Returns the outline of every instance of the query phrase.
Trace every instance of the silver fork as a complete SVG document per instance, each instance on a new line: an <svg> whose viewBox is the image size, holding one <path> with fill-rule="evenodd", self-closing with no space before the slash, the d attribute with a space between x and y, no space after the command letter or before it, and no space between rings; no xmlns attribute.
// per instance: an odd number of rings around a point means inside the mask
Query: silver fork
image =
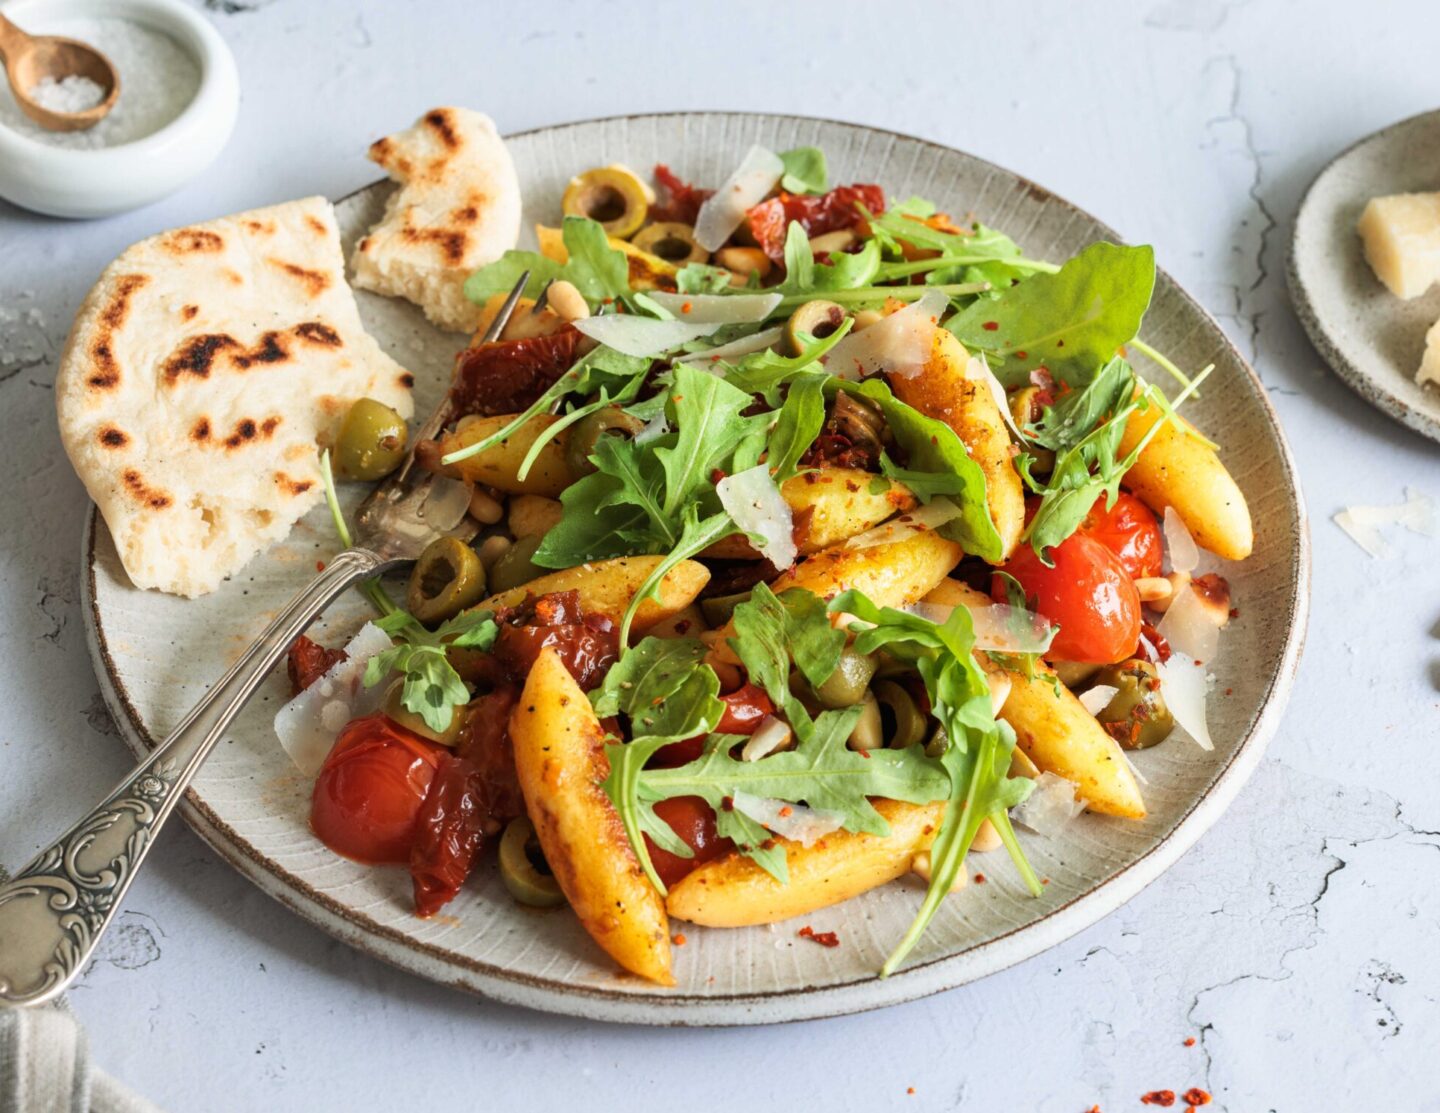
<svg viewBox="0 0 1440 1113"><path fill-rule="evenodd" d="M227 673L206 694L172 733L94 808L0 888L0 1004L38 1005L62 993L84 968L164 824L212 748L298 635L338 596L361 581L416 559L428 542L455 529L439 530L425 522L424 505L434 481L430 474L411 480L415 445L434 438L450 420L449 394L417 433L403 466L369 496L356 515L356 543L332 559L321 573L289 603ZM522 276L485 334L486 342L499 337L530 276Z"/></svg>

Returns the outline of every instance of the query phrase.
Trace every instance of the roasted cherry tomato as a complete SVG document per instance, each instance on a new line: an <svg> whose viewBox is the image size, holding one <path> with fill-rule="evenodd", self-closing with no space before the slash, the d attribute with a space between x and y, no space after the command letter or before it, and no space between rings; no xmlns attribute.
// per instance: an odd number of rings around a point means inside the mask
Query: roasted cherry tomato
<svg viewBox="0 0 1440 1113"><path fill-rule="evenodd" d="M373 864L408 862L419 815L445 748L423 740L379 713L351 721L340 733L317 778L312 793L311 826L321 841L335 852L358 861Z"/></svg>
<svg viewBox="0 0 1440 1113"><path fill-rule="evenodd" d="M574 362L581 335L573 327L567 326L554 334L485 344L464 350L459 354L451 392L455 418L473 414L487 415L512 414L526 408L559 379Z"/></svg>
<svg viewBox="0 0 1440 1113"><path fill-rule="evenodd" d="M1105 664L1118 662L1134 655L1141 630L1141 604L1135 584L1116 555L1094 538L1078 533L1048 551L1055 566L1047 567L1028 545L1019 549L1001 569L1016 579L1039 613L1060 626L1047 656L1061 660ZM997 574L992 580L992 596L1000 602L1006 602L1005 580Z"/></svg>
<svg viewBox="0 0 1440 1113"><path fill-rule="evenodd" d="M732 839L717 837L714 810L700 797L676 797L659 801L655 806L655 813L695 852L692 858L683 858L659 848L645 836L652 862L662 882L668 888L699 866L734 848Z"/></svg>
<svg viewBox="0 0 1440 1113"><path fill-rule="evenodd" d="M752 734L765 716L774 713L775 707L763 689L752 683L747 683L734 691L720 697L726 708L716 729L716 733L744 735ZM703 751L705 734L661 747L652 760L658 767L677 767L698 759Z"/></svg>
<svg viewBox="0 0 1440 1113"><path fill-rule="evenodd" d="M657 164L654 171L655 178L661 188L662 198L660 203L651 207L650 218L657 222L676 222L688 225L694 225L700 207L713 191L699 189L677 177L665 164Z"/></svg>
<svg viewBox="0 0 1440 1113"><path fill-rule="evenodd" d="M1099 498L1086 516L1078 531L1101 543L1118 557L1127 574L1133 578L1158 577L1162 570L1163 545L1160 525L1154 513L1132 494L1122 491L1111 508L1107 510L1105 495Z"/></svg>
<svg viewBox="0 0 1440 1113"><path fill-rule="evenodd" d="M347 657L345 650L326 648L301 633L290 646L287 659L287 669L293 693L298 694L318 680L336 664Z"/></svg>

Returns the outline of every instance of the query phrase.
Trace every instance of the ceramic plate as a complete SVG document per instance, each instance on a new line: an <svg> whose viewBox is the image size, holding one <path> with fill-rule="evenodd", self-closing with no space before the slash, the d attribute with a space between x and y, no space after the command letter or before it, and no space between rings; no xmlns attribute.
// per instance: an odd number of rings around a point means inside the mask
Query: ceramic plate
<svg viewBox="0 0 1440 1113"><path fill-rule="evenodd" d="M201 771L181 809L199 834L266 892L345 942L422 976L512 1003L589 1018L655 1024L742 1024L784 1021L865 1010L955 987L1039 953L1118 908L1177 859L1220 815L1255 767L1285 703L1302 641L1308 594L1307 531L1293 463L1260 384L1213 320L1163 273L1145 326L1145 337L1186 367L1217 366L1193 418L1226 445L1226 461L1249 498L1256 524L1255 555L1229 571L1242 614L1226 635L1213 706L1213 753L1179 740L1138 755L1151 813L1141 824L1086 815L1060 840L1026 839L1030 859L1051 884L1033 900L999 861L992 882L947 902L903 972L881 982L874 973L909 923L922 895L919 885L901 881L803 921L838 933L843 945L830 950L796 938L799 922L745 930L692 930L676 957L677 988L667 991L619 974L567 912L535 913L511 902L488 861L445 914L426 922L411 915L409 879L400 869L366 869L339 858L319 844L306 825L309 783L293 770L271 731L274 712L288 698L284 675L272 677ZM858 126L789 117L731 114L691 114L600 120L527 132L510 140L526 198L526 224L555 218L564 184L575 171L618 160L643 168L663 159L685 177L707 183L722 179L752 142L778 150L810 142L826 149L835 181L881 181L894 196L925 195L954 213L970 213L1011 233L1033 255L1061 260L1091 242L1118 234L1044 189L975 157L919 140ZM297 526L290 537L210 596L190 602L129 586L105 527L92 516L84 560L90 640L103 689L130 747L138 754L160 739L337 544L322 507ZM360 293L361 315L384 348L419 375L423 413L447 379L460 337L439 335L408 305ZM380 214L389 186L377 184L339 203L341 227L351 241ZM364 616L361 601L343 601L318 625L321 640L340 641Z"/></svg>
<svg viewBox="0 0 1440 1113"><path fill-rule="evenodd" d="M1296 219L1289 271L1290 289L1297 313L1313 343L1337 374L1366 401L1424 435L1440 441L1440 387L1418 385L1413 379L1423 357L1425 332L1440 318L1440 284L1420 297L1408 301L1397 298L1379 282L1365 260L1355 225L1366 203L1374 196L1440 189L1440 110L1399 122L1360 141L1330 163L1309 188Z"/></svg>

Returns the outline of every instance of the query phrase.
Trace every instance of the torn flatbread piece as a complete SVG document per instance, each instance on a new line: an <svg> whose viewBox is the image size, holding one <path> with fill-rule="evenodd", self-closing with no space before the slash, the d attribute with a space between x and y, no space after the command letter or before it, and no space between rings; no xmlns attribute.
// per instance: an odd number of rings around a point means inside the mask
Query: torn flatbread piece
<svg viewBox="0 0 1440 1113"><path fill-rule="evenodd" d="M473 332L481 310L464 296L464 282L472 272L516 246L521 214L520 187L512 159L489 116L458 107L438 107L426 113L410 129L375 141L368 156L401 184L388 201L384 216L358 244L352 259L355 286L385 295L403 297L421 307L429 320L440 328L460 332Z"/></svg>
<svg viewBox="0 0 1440 1113"><path fill-rule="evenodd" d="M57 372L56 395L61 437L73 465L104 517L134 585L191 597L208 593L275 541L323 497L316 447L331 443L351 402L370 396L410 416L412 375L388 357L363 329L345 274L339 233L330 202L317 196L167 232L130 247L106 269L78 311Z"/></svg>

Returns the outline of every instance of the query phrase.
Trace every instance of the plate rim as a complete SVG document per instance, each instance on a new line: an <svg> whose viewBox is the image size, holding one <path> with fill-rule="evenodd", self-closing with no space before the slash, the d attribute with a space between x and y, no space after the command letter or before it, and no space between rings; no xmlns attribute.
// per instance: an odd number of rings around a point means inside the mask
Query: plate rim
<svg viewBox="0 0 1440 1113"><path fill-rule="evenodd" d="M1172 866L1221 816L1258 766L1286 708L1308 631L1311 571L1310 522L1293 454L1262 381L1209 311L1160 267L1156 275L1215 330L1251 382L1278 451L1286 489L1296 509L1295 574L1287 592L1290 626L1255 722L1205 793L1195 798L1169 832L1112 876L1040 917L984 942L913 965L884 980L870 975L836 985L716 996L683 995L663 990L637 994L581 983L558 983L465 958L404 936L349 909L256 851L190 788L178 807L190 829L259 889L339 941L415 975L510 1005L593 1020L661 1026L728 1026L797 1021L852 1014L911 1001L979 980L1041 953L1094 924L1129 901ZM81 580L86 643L102 694L126 746L138 760L157 745L117 678L99 610L95 576L99 509L90 504L83 533ZM1117 242L1125 242L1113 228L1067 199L991 161L937 141L871 125L798 114L700 110L680 112L626 113L537 127L506 135L506 140L623 120L711 116L837 125L890 136L965 157L1013 178L1038 200L1058 203L1088 220ZM378 179L336 199L336 205L388 179Z"/></svg>
<svg viewBox="0 0 1440 1113"><path fill-rule="evenodd" d="M1433 413L1419 409L1402 398L1393 387L1368 373L1350 357L1316 305L1302 271L1300 244L1301 228L1318 187L1337 167L1360 149L1429 118L1440 120L1440 107L1413 114L1360 137L1330 159L1316 174L1302 194L1292 225L1286 264L1287 288L1292 305L1305 333L1331 371L1353 391L1374 408L1423 436L1440 443L1440 391L1436 394ZM1401 369L1402 382L1407 381Z"/></svg>

